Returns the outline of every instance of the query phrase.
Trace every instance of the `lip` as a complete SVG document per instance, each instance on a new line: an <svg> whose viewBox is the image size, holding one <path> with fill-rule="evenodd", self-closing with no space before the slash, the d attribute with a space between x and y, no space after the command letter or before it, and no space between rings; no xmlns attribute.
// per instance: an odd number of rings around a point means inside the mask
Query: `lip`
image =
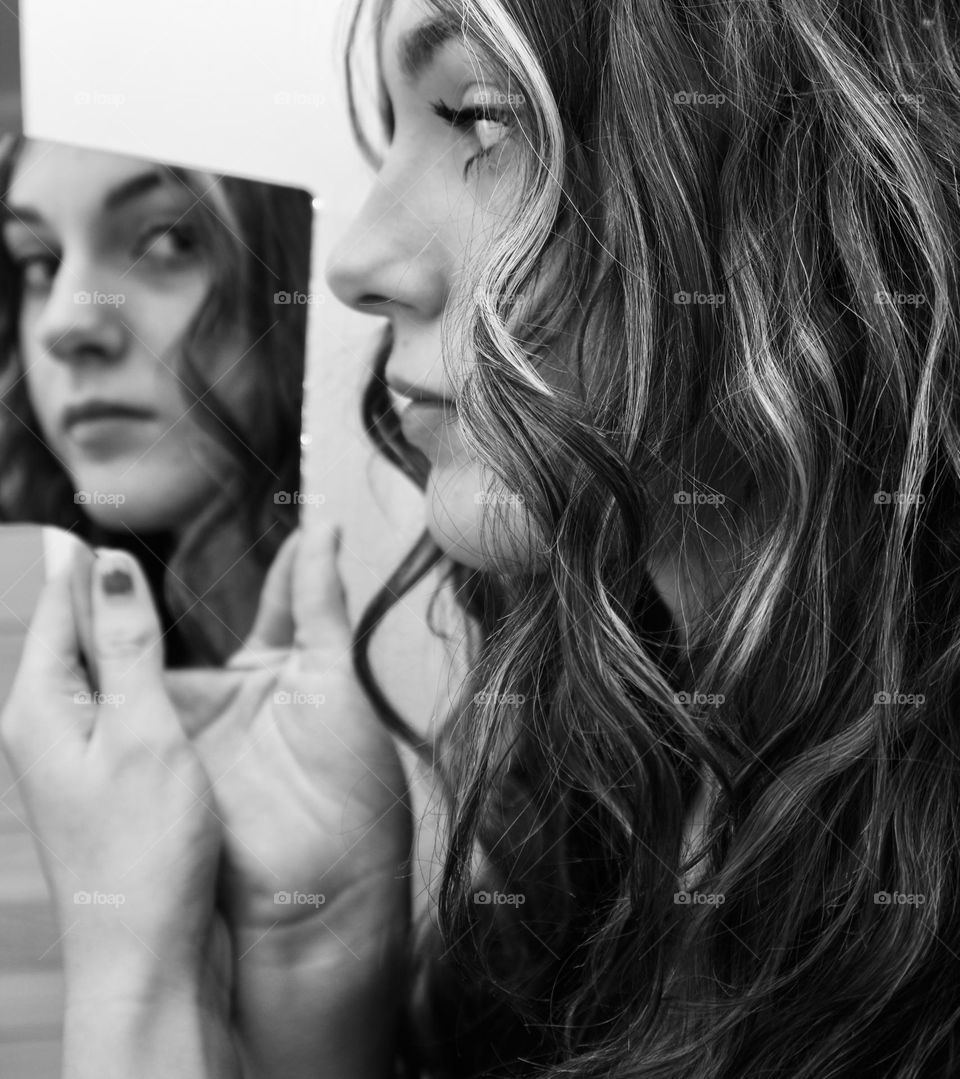
<svg viewBox="0 0 960 1079"><path fill-rule="evenodd" d="M140 406L118 402L114 402L97 399L68 406L64 411L62 423L65 430L69 432L80 425L105 421L128 420L136 420L143 421L155 419L157 415L153 410Z"/></svg>
<svg viewBox="0 0 960 1079"><path fill-rule="evenodd" d="M454 400L440 393L393 376L387 379L387 386L392 392L405 399L410 407L419 405L453 410L457 407Z"/></svg>
<svg viewBox="0 0 960 1079"><path fill-rule="evenodd" d="M400 412L399 420L404 439L431 459L437 458L443 446L447 444L456 431L456 408L444 399L425 399L415 400Z"/></svg>

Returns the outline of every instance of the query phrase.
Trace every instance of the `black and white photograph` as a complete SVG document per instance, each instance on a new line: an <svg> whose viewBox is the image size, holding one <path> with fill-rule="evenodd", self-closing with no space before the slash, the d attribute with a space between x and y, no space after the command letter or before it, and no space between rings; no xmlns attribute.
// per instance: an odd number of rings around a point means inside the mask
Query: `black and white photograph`
<svg viewBox="0 0 960 1079"><path fill-rule="evenodd" d="M0 0L0 1079L956 1079L960 1074L960 8L950 0L283 0L265 3L95 0Z"/></svg>

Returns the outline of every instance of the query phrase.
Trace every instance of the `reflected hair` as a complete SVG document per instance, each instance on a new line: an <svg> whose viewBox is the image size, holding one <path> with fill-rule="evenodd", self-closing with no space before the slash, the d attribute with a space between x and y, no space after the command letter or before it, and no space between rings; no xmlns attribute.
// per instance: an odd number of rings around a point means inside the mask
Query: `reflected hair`
<svg viewBox="0 0 960 1079"><path fill-rule="evenodd" d="M523 150L523 203L447 324L451 355L467 340L475 360L459 391L461 421L481 459L520 501L544 558L522 567L499 559L490 541L488 607L468 686L437 739L450 810L435 935L424 932L413 1018L421 1064L430 1074L739 1079L743 1076L945 1078L959 1071L960 700L960 306L956 263L960 232L960 15L939 0L756 0L752 3L603 0L428 0L523 98L514 135ZM649 626L649 573L663 536L678 535L681 561L712 528L725 550L709 568L703 611L683 645ZM683 828L701 786L708 791L704 834L688 849ZM578 394L551 388L547 365L558 360L578 377ZM380 421L374 441L399 457L393 424ZM498 908L474 901L481 892L525 898ZM381 92L381 123L389 141L393 117ZM371 6L381 27L390 3Z"/></svg>
<svg viewBox="0 0 960 1079"><path fill-rule="evenodd" d="M303 305L274 303L276 292L307 292L313 207L306 192L236 178L165 166L161 170L175 184L187 187L195 202L186 217L212 270L212 288L184 335L176 370L185 406L222 453L220 492L179 537L108 531L92 522L75 503L72 480L44 440L26 391L18 350L19 273L0 243L0 514L4 520L51 524L73 531L91 543L126 548L141 558L164 618L168 664L180 666L219 664L240 647L253 621L260 587L279 546L297 525L298 510L293 494L299 487L300 445L293 432L300 430L307 312ZM238 360L231 377L243 378L246 400L259 402L255 424L238 417L208 373L203 355L242 325L254 346ZM24 140L12 137L0 149L0 200L5 200Z"/></svg>

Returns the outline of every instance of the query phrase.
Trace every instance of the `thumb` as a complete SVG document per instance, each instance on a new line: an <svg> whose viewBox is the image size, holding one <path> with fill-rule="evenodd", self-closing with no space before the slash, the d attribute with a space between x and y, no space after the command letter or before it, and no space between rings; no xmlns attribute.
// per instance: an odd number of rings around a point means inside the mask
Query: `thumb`
<svg viewBox="0 0 960 1079"><path fill-rule="evenodd" d="M92 572L91 603L93 624L92 637L102 697L123 710L125 724L140 735L156 733L156 723L167 720L177 723L163 684L163 654L161 626L145 576L137 561L125 552L100 548Z"/></svg>
<svg viewBox="0 0 960 1079"><path fill-rule="evenodd" d="M288 648L293 644L294 630L292 603L293 568L301 534L299 528L285 539L268 571L262 588L255 621L246 639L242 652L257 652L281 648Z"/></svg>
<svg viewBox="0 0 960 1079"><path fill-rule="evenodd" d="M342 531L329 524L314 522L301 538L294 561L292 595L295 642L301 651L308 654L333 649L338 653L349 650L352 637L344 586L337 567L337 559L341 546Z"/></svg>
<svg viewBox="0 0 960 1079"><path fill-rule="evenodd" d="M11 691L4 705L1 725L5 744L13 749L20 747L34 758L63 739L71 747L82 746L92 727L91 718L81 709L66 706L71 702L76 705L79 694L90 694L83 668L71 597L72 569L68 568L52 576L46 583L37 602Z"/></svg>

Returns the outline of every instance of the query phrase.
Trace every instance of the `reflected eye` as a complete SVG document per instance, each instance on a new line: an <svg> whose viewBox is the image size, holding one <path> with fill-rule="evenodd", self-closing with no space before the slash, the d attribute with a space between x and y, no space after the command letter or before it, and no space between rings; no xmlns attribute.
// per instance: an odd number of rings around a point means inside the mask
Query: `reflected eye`
<svg viewBox="0 0 960 1079"><path fill-rule="evenodd" d="M22 287L33 290L43 290L51 286L59 265L58 259L48 254L22 257L15 260L15 264L20 275Z"/></svg>
<svg viewBox="0 0 960 1079"><path fill-rule="evenodd" d="M152 258L161 263L175 263L191 258L195 253L196 241L193 231L186 227L170 224L165 224L148 229L141 238L139 246L144 257Z"/></svg>

